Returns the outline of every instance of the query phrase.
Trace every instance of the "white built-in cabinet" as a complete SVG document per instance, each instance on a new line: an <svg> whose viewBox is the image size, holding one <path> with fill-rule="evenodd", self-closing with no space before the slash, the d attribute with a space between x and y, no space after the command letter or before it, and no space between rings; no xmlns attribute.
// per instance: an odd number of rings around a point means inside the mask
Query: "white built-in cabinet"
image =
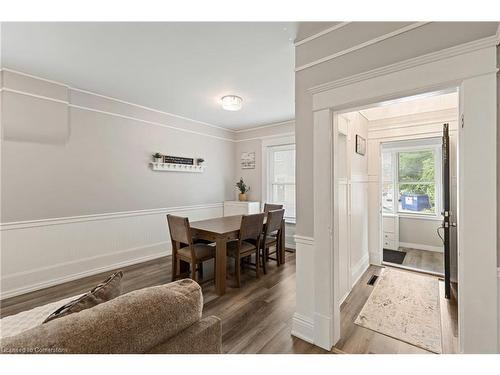
<svg viewBox="0 0 500 375"><path fill-rule="evenodd" d="M225 201L224 204L224 213L223 211L224 216L232 216L237 215L254 214L260 212L260 202L252 201Z"/></svg>
<svg viewBox="0 0 500 375"><path fill-rule="evenodd" d="M383 214L383 230L382 247L385 249L398 250L399 246L399 216L394 214Z"/></svg>

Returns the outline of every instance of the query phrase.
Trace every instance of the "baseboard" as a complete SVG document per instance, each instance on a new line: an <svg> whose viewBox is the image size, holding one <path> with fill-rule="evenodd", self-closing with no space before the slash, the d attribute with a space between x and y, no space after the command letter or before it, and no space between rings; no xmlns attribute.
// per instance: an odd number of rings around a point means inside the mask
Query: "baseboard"
<svg viewBox="0 0 500 375"><path fill-rule="evenodd" d="M313 320L307 317L297 313L295 313L292 319L292 328L291 335L310 343L313 343L314 331L314 324Z"/></svg>
<svg viewBox="0 0 500 375"><path fill-rule="evenodd" d="M370 264L370 262L369 253L366 253L351 269L351 289L356 284L363 275L364 273L368 268Z"/></svg>
<svg viewBox="0 0 500 375"><path fill-rule="evenodd" d="M410 248L414 249L430 251L443 253L444 252L443 247L427 245L413 243L399 242L399 246L402 247Z"/></svg>

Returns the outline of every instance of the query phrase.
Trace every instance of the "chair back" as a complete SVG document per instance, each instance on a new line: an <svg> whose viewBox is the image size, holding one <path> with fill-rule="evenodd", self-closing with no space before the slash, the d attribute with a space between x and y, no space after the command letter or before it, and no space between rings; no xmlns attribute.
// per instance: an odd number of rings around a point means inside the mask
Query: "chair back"
<svg viewBox="0 0 500 375"><path fill-rule="evenodd" d="M283 205L275 204L273 204L265 203L264 208L264 212L266 213L270 211L283 209Z"/></svg>
<svg viewBox="0 0 500 375"><path fill-rule="evenodd" d="M284 215L285 210L283 209L278 209L280 210L275 210L269 211L267 214L266 229L266 236L277 231L281 229L281 225Z"/></svg>
<svg viewBox="0 0 500 375"><path fill-rule="evenodd" d="M192 239L189 221L187 217L181 217L168 214L167 219L172 243L176 242L189 245L192 245Z"/></svg>
<svg viewBox="0 0 500 375"><path fill-rule="evenodd" d="M259 213L257 214L247 215L243 215L241 220L240 233L239 238L240 242L248 239L259 240L262 232L264 221L265 213Z"/></svg>

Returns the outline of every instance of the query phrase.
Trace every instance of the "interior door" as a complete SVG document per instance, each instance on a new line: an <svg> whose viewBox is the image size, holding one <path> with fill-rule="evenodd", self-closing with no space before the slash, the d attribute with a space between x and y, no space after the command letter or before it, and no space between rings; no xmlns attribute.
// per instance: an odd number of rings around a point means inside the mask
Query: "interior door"
<svg viewBox="0 0 500 375"><path fill-rule="evenodd" d="M450 166L450 156L449 133L449 124L446 122L443 126L442 149L442 177L443 187L442 191L443 197L443 210L442 214L443 218L442 225L443 230L444 254L445 296L448 300L450 297L450 278L451 268L450 245Z"/></svg>

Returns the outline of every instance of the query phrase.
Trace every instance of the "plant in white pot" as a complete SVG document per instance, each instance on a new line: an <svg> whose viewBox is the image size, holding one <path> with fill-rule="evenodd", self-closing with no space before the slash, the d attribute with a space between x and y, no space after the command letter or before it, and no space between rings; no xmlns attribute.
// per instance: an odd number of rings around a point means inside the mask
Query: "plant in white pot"
<svg viewBox="0 0 500 375"><path fill-rule="evenodd" d="M155 163L161 163L162 161L162 154L161 154L158 152L156 152L156 153L152 155L153 159Z"/></svg>
<svg viewBox="0 0 500 375"><path fill-rule="evenodd" d="M245 201L247 200L247 196L246 194L250 189L251 188L247 185L245 183L241 177L240 179L236 184L237 189L238 187L239 193L239 200L241 201Z"/></svg>

